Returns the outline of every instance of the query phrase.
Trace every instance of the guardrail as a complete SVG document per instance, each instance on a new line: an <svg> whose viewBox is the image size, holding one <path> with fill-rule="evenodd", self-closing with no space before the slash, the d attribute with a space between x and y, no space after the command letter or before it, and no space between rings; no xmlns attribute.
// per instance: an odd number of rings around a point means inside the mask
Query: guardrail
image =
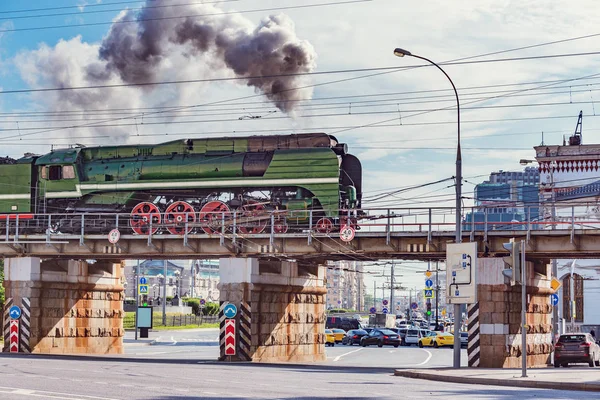
<svg viewBox="0 0 600 400"><path fill-rule="evenodd" d="M388 238L395 233L427 232L429 240L435 233L455 231L455 209L447 207L418 208L380 208L340 210L336 218L326 218L322 211L312 210L290 211L275 210L218 212L210 213L182 213L112 214L106 213L62 214L13 214L0 217L0 235L4 234L4 243L60 243L61 237L78 236L83 245L85 236L94 235L110 235L126 235L128 239L145 239L150 246L154 237L181 237L186 243L189 237L216 236L230 239L234 242L239 238L269 236L271 240L282 235L307 237L309 245L313 237L338 236L342 226L349 226L361 232L375 232L385 234ZM507 231L518 231L567 230L573 235L575 230L590 229L600 229L600 214L595 203L562 205L558 203L540 206L519 208L524 212L514 214L514 219L507 221L498 221L498 207L471 207L463 209L462 233L473 236L476 232ZM40 236L46 240L40 242Z"/></svg>

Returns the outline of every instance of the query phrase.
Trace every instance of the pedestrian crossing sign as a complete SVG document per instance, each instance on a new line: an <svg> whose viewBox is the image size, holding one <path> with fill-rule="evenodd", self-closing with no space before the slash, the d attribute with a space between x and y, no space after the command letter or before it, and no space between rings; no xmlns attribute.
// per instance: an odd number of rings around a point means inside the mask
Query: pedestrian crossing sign
<svg viewBox="0 0 600 400"><path fill-rule="evenodd" d="M149 285L147 284L140 284L139 287L139 294L143 295L147 295L149 292Z"/></svg>
<svg viewBox="0 0 600 400"><path fill-rule="evenodd" d="M435 293L433 289L425 289L424 292L424 298L426 299L430 299L435 298Z"/></svg>

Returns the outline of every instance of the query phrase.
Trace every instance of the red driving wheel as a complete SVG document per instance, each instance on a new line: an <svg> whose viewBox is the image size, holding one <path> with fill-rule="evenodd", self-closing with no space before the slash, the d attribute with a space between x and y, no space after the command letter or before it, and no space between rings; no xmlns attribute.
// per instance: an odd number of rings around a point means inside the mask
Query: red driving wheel
<svg viewBox="0 0 600 400"><path fill-rule="evenodd" d="M189 225L196 222L196 214L192 205L183 201L177 201L168 206L165 212L164 223L171 234L178 235L184 235L186 232L186 221L188 225L187 233L191 232L194 227Z"/></svg>
<svg viewBox="0 0 600 400"><path fill-rule="evenodd" d="M287 232L289 228L289 227L285 219L281 218L283 219L275 219L273 229L274 233L282 234Z"/></svg>
<svg viewBox="0 0 600 400"><path fill-rule="evenodd" d="M222 218L224 213L227 221L230 217L230 209L224 202L216 200L215 201L211 201L203 205L200 211L198 220L201 224L202 230L208 234L217 234L221 232L222 226Z"/></svg>
<svg viewBox="0 0 600 400"><path fill-rule="evenodd" d="M264 204L258 202L254 200L248 200L240 209L242 212L241 217L238 221L238 229L243 234L260 234L266 228L268 221L268 216L266 213Z"/></svg>
<svg viewBox="0 0 600 400"><path fill-rule="evenodd" d="M161 222L161 214L159 209L155 204L148 202L143 202L138 204L132 209L129 222L132 229L136 234L145 235L150 233L150 220L152 223L152 230L151 234L155 234L158 230Z"/></svg>
<svg viewBox="0 0 600 400"><path fill-rule="evenodd" d="M322 233L329 233L333 230L334 226L333 222L328 218L324 217L324 218L319 219L316 224L316 228L317 232Z"/></svg>

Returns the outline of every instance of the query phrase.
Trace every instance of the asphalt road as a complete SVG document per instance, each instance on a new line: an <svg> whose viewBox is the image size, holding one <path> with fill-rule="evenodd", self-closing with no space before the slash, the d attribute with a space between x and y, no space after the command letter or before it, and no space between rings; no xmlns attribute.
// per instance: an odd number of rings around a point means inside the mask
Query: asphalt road
<svg viewBox="0 0 600 400"><path fill-rule="evenodd" d="M134 343L127 338L126 345L127 354L117 357L41 356L0 354L0 399L5 400L58 399L74 400L143 399L175 400L195 398L212 399L400 399L449 398L474 399L590 399L590 393L481 386L424 381L393 376L393 369L400 367L410 368L448 365L452 359L452 349L389 348L337 346L327 349L328 362L311 365L286 365L239 363L229 364L214 361L219 346L208 344L216 339L214 331L180 331L151 333L154 344L150 345L150 341Z"/></svg>

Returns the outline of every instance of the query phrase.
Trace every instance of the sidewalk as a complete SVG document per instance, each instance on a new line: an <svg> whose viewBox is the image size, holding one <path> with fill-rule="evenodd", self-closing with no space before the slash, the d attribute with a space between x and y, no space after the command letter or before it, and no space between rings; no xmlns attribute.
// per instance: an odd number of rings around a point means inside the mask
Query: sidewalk
<svg viewBox="0 0 600 400"><path fill-rule="evenodd" d="M573 367L569 368L550 368L528 369L526 378L521 378L521 369L490 369L470 368L452 369L448 368L432 369L396 369L394 375L403 377L457 383L535 388L582 391L600 391L600 369L580 367Z"/></svg>

